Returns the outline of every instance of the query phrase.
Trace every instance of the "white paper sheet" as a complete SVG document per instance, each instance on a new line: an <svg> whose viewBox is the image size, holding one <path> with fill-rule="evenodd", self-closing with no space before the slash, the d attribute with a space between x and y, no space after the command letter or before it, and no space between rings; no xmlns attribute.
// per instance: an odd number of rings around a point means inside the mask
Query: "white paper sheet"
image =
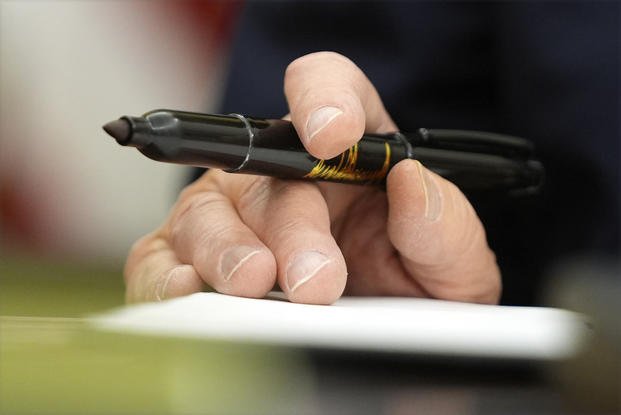
<svg viewBox="0 0 621 415"><path fill-rule="evenodd" d="M199 293L158 303L149 303L125 307L88 319L92 324L103 330L138 333L149 335L228 340L294 346L441 355L546 360L567 358L576 353L589 335L590 330L585 316L565 310L549 308L492 306L424 299L381 297L346 297L329 306L295 304L273 297L259 300L235 297L214 293Z"/></svg>

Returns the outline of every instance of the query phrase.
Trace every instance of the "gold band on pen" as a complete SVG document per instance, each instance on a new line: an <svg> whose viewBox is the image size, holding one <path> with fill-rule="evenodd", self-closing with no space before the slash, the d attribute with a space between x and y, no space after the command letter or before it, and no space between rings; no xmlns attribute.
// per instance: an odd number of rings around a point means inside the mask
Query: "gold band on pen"
<svg viewBox="0 0 621 415"><path fill-rule="evenodd" d="M333 180L356 181L367 181L371 182L384 180L388 172L390 165L391 149L388 143L384 142L385 152L385 157L382 166L379 170L369 171L357 168L358 158L358 144L356 144L340 155L337 166L327 164L326 160L319 160L310 172L304 176L304 178L313 179Z"/></svg>

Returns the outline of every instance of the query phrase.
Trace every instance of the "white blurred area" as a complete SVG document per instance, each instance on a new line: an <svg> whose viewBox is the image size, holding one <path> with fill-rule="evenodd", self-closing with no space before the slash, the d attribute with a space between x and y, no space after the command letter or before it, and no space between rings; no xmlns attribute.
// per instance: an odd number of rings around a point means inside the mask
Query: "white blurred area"
<svg viewBox="0 0 621 415"><path fill-rule="evenodd" d="M6 253L29 251L56 258L121 262L135 239L159 225L165 218L188 171L184 168L151 161L133 149L120 147L101 130L103 124L122 115L139 115L154 108L171 108L195 111L213 111L220 92L224 67L220 52L211 49L208 39L209 28L201 25L181 3L158 1L2 1L0 12L0 177L4 202L4 224L0 220L1 248ZM22 228L23 234L15 235L15 224L6 222L7 215Z"/></svg>

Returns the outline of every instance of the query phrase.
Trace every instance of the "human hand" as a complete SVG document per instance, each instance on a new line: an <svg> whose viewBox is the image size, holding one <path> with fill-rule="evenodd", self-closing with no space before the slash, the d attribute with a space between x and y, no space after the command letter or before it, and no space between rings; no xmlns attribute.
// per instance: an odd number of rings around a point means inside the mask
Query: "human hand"
<svg viewBox="0 0 621 415"><path fill-rule="evenodd" d="M267 177L225 173L219 170L210 170L183 191L167 220L160 228L136 242L129 255L125 270L128 302L159 300L201 291L207 285L222 293L248 297L262 297L277 284L292 302L330 304L345 292L356 295L391 295L427 297L494 304L499 299L501 283L495 256L488 246L484 229L473 208L456 186L412 160L403 160L390 170L385 191L376 187L317 182L288 181ZM301 57L290 64L285 75L285 93L291 111L290 117L305 147L313 156L324 159L334 157L353 145L366 132L383 133L397 130L370 81L349 59L332 52L319 52Z"/></svg>

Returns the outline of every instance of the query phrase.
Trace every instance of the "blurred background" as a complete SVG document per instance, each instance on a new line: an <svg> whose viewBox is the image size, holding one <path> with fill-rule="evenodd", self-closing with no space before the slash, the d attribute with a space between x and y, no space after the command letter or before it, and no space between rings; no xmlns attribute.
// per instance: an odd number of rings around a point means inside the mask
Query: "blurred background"
<svg viewBox="0 0 621 415"><path fill-rule="evenodd" d="M34 256L119 265L133 240L156 226L163 220L183 181L184 168L150 162L136 152L118 147L101 129L102 124L126 114L139 115L149 110L164 107L198 111L213 110L218 99L226 62L227 35L236 4L224 2L107 1L103 2L64 1L2 1L0 28L1 119L0 140L0 227L2 255Z"/></svg>

